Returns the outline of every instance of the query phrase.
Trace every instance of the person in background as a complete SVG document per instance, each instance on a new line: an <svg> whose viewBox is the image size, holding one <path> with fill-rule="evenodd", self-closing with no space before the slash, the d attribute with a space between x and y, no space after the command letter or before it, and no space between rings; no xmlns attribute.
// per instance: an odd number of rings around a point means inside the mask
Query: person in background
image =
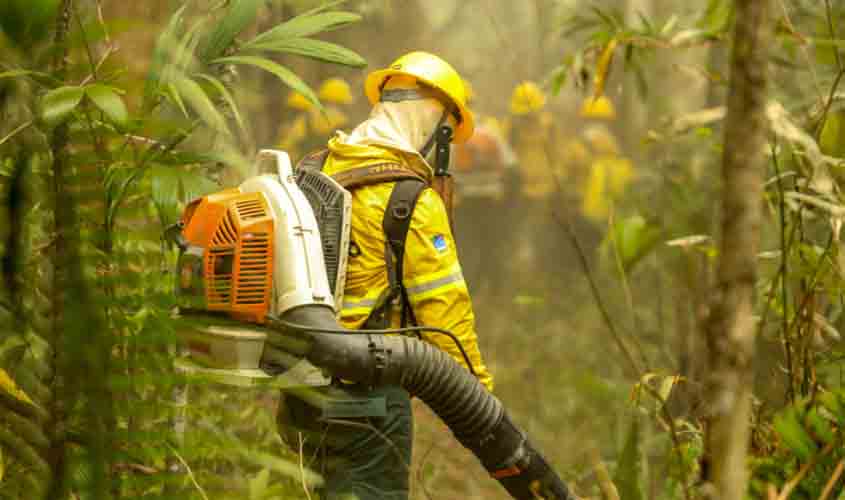
<svg viewBox="0 0 845 500"><path fill-rule="evenodd" d="M507 281L503 278L501 270L507 266L507 251L510 241L507 235L511 233L513 220L512 214L516 204L509 185L517 167L515 154L503 137L500 124L493 116L481 120L472 137L466 143L454 146L452 173L455 179L456 191L455 231L467 281L473 292L483 291L496 299ZM495 218L490 214L498 214Z"/></svg>
<svg viewBox="0 0 845 500"><path fill-rule="evenodd" d="M615 109L611 101L605 96L587 98L582 104L580 115L585 121L580 141L586 151L584 161L589 165L581 188L581 211L584 217L595 223L605 224L610 214L611 208L620 198L634 177L634 167L631 161L622 155L617 140L608 126L616 117Z"/></svg>

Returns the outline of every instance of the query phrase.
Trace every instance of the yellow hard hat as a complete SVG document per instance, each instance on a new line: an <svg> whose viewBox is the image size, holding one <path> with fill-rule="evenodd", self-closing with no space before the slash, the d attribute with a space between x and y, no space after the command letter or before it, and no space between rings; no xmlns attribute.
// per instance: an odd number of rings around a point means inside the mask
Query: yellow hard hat
<svg viewBox="0 0 845 500"><path fill-rule="evenodd" d="M311 111L314 107L313 103L303 95L300 93L295 91L291 91L288 95L286 103L288 107L304 111Z"/></svg>
<svg viewBox="0 0 845 500"><path fill-rule="evenodd" d="M352 104L353 98L349 84L344 80L340 78L329 78L322 83L318 92L318 96L321 101L326 102L340 104Z"/></svg>
<svg viewBox="0 0 845 500"><path fill-rule="evenodd" d="M580 116L583 118L588 118L610 120L615 119L616 115L615 109L611 101L606 96L602 95L597 97L589 97L584 100L580 112Z"/></svg>
<svg viewBox="0 0 845 500"><path fill-rule="evenodd" d="M441 58L429 53L418 51L406 54L395 61L387 68L370 73L365 82L365 92L370 103L374 105L380 101L382 88L389 78L395 76L409 76L444 93L451 101L457 109L460 118L454 133L454 143L463 143L472 135L474 128L474 117L468 107L467 92L463 81L455 69Z"/></svg>
<svg viewBox="0 0 845 500"><path fill-rule="evenodd" d="M511 112L516 115L524 115L539 111L545 106L546 96L536 83L529 81L525 81L515 87L511 97L510 108Z"/></svg>

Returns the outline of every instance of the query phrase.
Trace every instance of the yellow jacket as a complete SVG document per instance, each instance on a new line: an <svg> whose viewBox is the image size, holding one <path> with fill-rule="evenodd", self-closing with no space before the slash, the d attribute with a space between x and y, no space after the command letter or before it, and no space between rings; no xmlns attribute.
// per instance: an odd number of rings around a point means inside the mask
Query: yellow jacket
<svg viewBox="0 0 845 500"><path fill-rule="evenodd" d="M479 379L491 391L493 387L493 380L484 363L478 346L474 315L468 290L463 277L445 207L439 195L432 189L426 187L420 195L413 213L405 246L403 282L408 292L410 302L417 320L422 325L442 328L452 331L464 347ZM388 182L360 187L352 190L352 211L351 240L361 250L357 255L349 257L344 301L341 313L341 323L348 328L360 328L371 313L378 299L389 287L384 255L386 242L381 222L395 182ZM397 163L426 178L431 178L431 170L419 157L382 147L347 144L335 137L329 141L329 154L323 172L331 175L350 169L388 162ZM424 334L424 339L440 348L466 367L465 362L458 348L449 337L436 333Z"/></svg>

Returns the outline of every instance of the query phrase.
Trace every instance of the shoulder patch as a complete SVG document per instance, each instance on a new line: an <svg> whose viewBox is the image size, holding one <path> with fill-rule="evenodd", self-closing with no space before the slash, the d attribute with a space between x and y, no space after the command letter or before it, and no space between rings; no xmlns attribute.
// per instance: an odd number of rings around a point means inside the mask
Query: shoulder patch
<svg viewBox="0 0 845 500"><path fill-rule="evenodd" d="M445 253L448 249L448 242L443 234L437 234L432 237L432 241L434 248L440 253Z"/></svg>

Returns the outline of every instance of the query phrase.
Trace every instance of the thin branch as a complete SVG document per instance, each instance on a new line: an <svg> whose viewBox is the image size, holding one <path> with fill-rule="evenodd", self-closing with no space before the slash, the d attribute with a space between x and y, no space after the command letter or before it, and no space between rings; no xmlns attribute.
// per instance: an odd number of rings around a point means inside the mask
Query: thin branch
<svg viewBox="0 0 845 500"><path fill-rule="evenodd" d="M681 448L681 444L679 434L673 417L668 407L667 402L660 394L657 390L652 387L647 383L641 383L640 386L660 403L661 410L669 428L670 434L673 444L673 448L678 457L682 477L681 478L685 500L691 500L692 496L689 483L684 465L684 459Z"/></svg>
<svg viewBox="0 0 845 500"><path fill-rule="evenodd" d="M571 222L561 220L557 213L552 214L554 219L565 232L574 246L578 255L581 268L587 279L596 304L600 311L603 320L618 347L623 354L634 376L638 378L641 371L634 357L624 342L621 336L617 330L605 305L588 263L585 253L571 225Z"/></svg>
<svg viewBox="0 0 845 500"><path fill-rule="evenodd" d="M812 468L817 464L819 460L825 456L833 450L835 444L837 444L837 440L832 440L817 454L810 460L804 464L796 475L788 481L775 500L787 500L792 492L798 485Z"/></svg>
<svg viewBox="0 0 845 500"><path fill-rule="evenodd" d="M609 474L606 466L602 460L599 452L595 445L590 445L590 457L592 469L596 477L597 482L604 498L607 500L620 500L619 493Z"/></svg>
<svg viewBox="0 0 845 500"><path fill-rule="evenodd" d="M183 458L173 446L168 444L168 446L179 461L185 469L190 479L195 487L200 493L204 500L209 500L209 499L202 487L198 483L193 473L191 468Z"/></svg>
<svg viewBox="0 0 845 500"><path fill-rule="evenodd" d="M823 112L817 124L816 136L817 140L820 140L821 133L828 114L835 97L839 84L845 75L845 71L838 47L834 45L830 48L833 50L838 71L833 83L828 94L828 98L825 102ZM832 8L831 10L830 0L825 0L825 4L826 18L831 39L837 39L836 29L833 23Z"/></svg>
<svg viewBox="0 0 845 500"><path fill-rule="evenodd" d="M33 120L29 120L16 128L8 134L1 139L0 140L0 147L13 136L27 128L33 124Z"/></svg>
<svg viewBox="0 0 845 500"><path fill-rule="evenodd" d="M308 500L311 500L311 495L307 483L305 476L304 461L304 447L303 432L297 432L299 444L299 463L300 475L302 486Z"/></svg>
<svg viewBox="0 0 845 500"><path fill-rule="evenodd" d="M91 76L94 80L97 80L97 66L91 46L88 40L88 37L78 11L78 7L74 4L73 9L73 13L80 30L83 43L88 60L92 71Z"/></svg>
<svg viewBox="0 0 845 500"><path fill-rule="evenodd" d="M837 34L836 29L833 23L833 18L830 0L825 0L825 6L826 18L828 25L829 33L832 40L836 40L838 38ZM834 52L835 60L838 68L841 73L844 69L838 47L833 44L832 49Z"/></svg>
<svg viewBox="0 0 845 500"><path fill-rule="evenodd" d="M780 241L781 247L781 255L780 278L781 287L783 312L782 317L781 333L785 356L787 372L789 379L787 399L791 401L794 397L793 378L793 368L791 346L789 338L788 303L789 299L788 290L788 248L786 242L786 217L785 196L778 158L776 152L776 144L771 143L773 163L777 180L779 195Z"/></svg>
<svg viewBox="0 0 845 500"><path fill-rule="evenodd" d="M623 291L634 325L635 332L638 332L640 324L634 304L633 296L627 274L622 259L614 229L615 225L615 213L611 204L609 223L610 228L608 232L610 236L613 249L615 264L620 275ZM633 334L632 339L643 364L644 371L648 372L650 363L642 346Z"/></svg>
<svg viewBox="0 0 845 500"><path fill-rule="evenodd" d="M155 475L161 473L158 469L146 465L135 463L126 463L118 462L113 465L112 468L115 471L126 471L133 472L144 475Z"/></svg>
<svg viewBox="0 0 845 500"><path fill-rule="evenodd" d="M845 459L839 461L832 475L825 486L819 499L820 500L826 500L832 491L842 474L845 469Z"/></svg>

